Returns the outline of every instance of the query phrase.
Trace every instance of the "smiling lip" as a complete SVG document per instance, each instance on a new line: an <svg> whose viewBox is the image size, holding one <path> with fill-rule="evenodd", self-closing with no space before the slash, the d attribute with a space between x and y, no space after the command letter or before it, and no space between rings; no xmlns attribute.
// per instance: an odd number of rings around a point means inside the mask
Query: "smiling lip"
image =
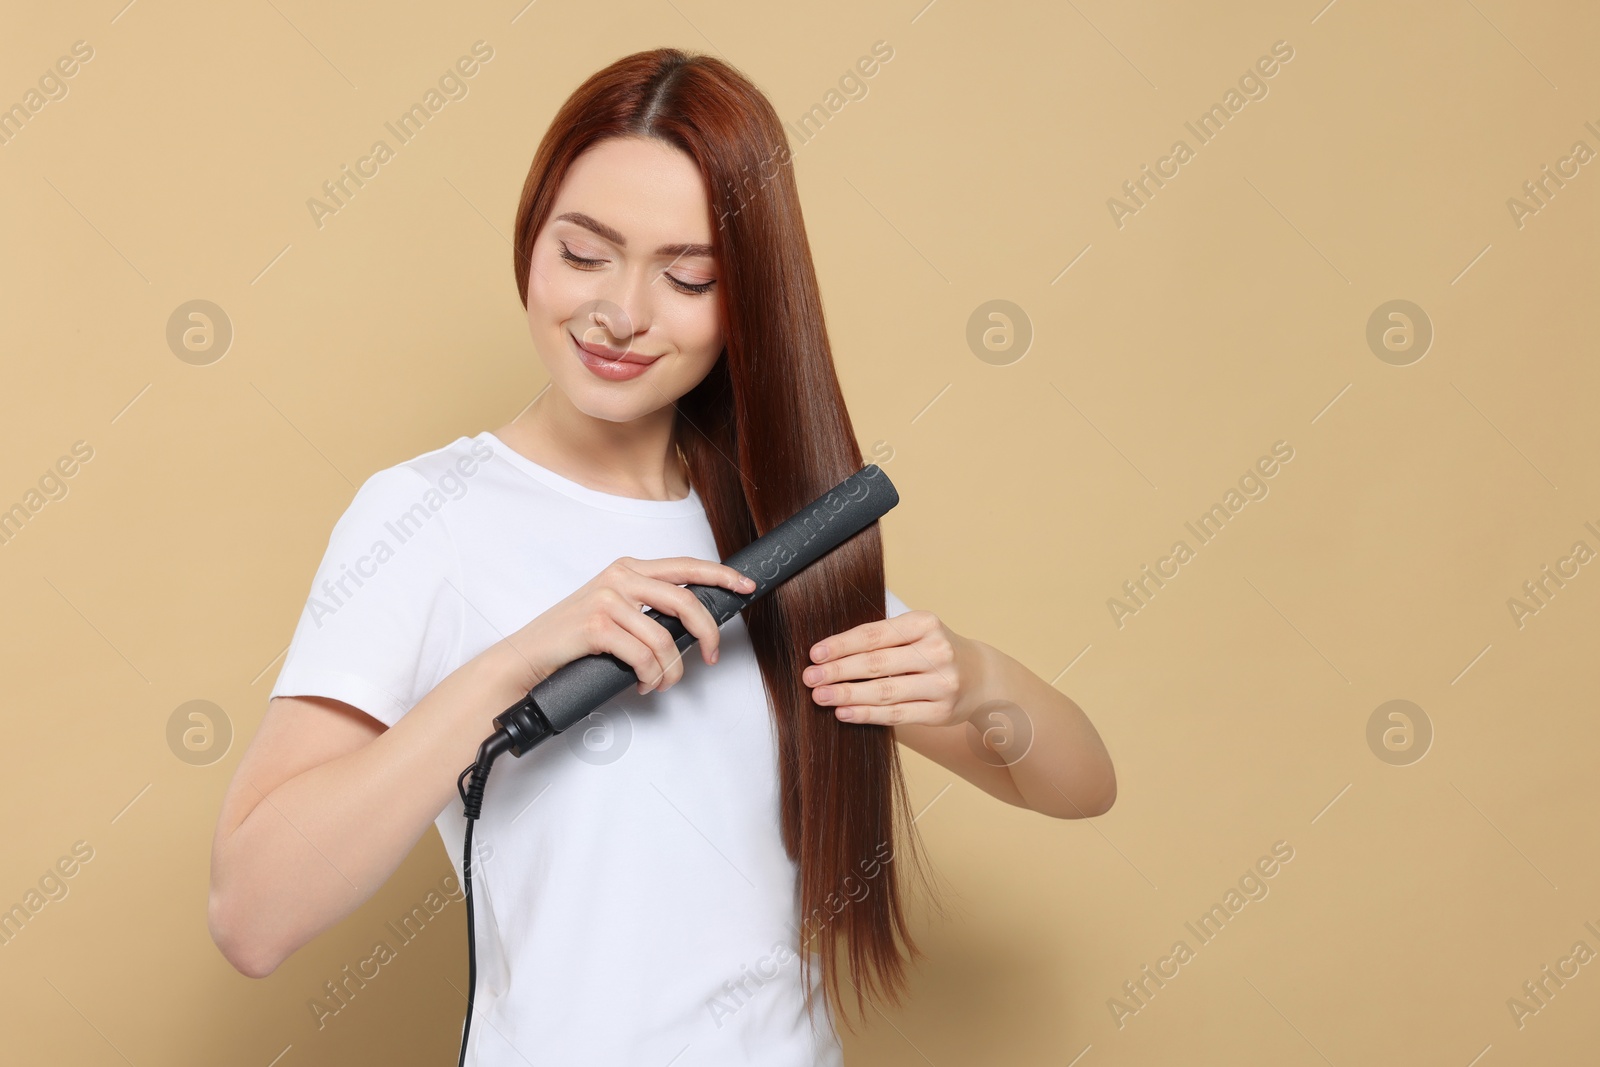
<svg viewBox="0 0 1600 1067"><path fill-rule="evenodd" d="M660 356L645 356L631 352L615 354L610 349L584 344L568 333L577 357L584 367L596 376L606 381L625 381L642 375Z"/></svg>

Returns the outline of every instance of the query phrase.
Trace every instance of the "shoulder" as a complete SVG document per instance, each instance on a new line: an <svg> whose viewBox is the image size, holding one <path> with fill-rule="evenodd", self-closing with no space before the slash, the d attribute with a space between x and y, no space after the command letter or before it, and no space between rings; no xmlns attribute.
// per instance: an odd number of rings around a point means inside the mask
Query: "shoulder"
<svg viewBox="0 0 1600 1067"><path fill-rule="evenodd" d="M422 503L427 506L426 498L450 499L462 495L466 483L494 453L479 439L462 436L447 444L373 472L361 485L351 503L350 510L385 505ZM438 510L437 506L430 506L430 510Z"/></svg>
<svg viewBox="0 0 1600 1067"><path fill-rule="evenodd" d="M479 439L462 436L449 443L373 472L364 480L336 523L334 536L372 536L390 540L408 541L427 530L427 537L438 542L449 542L447 527L441 516L448 504L465 496L471 480L493 452Z"/></svg>
<svg viewBox="0 0 1600 1067"><path fill-rule="evenodd" d="M416 456L376 473L381 474L404 470L422 478L434 487L450 492L458 481L473 478L480 467L494 456L493 449L479 437L462 436L447 444Z"/></svg>

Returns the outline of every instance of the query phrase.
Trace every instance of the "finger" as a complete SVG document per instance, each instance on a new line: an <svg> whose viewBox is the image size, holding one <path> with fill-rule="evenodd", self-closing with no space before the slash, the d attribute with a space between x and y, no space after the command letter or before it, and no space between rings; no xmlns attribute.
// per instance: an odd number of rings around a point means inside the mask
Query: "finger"
<svg viewBox="0 0 1600 1067"><path fill-rule="evenodd" d="M907 701L885 706L873 705L847 705L834 709L836 718L843 722L858 724L894 725L937 722L937 703L927 701Z"/></svg>
<svg viewBox="0 0 1600 1067"><path fill-rule="evenodd" d="M809 650L812 662L819 663L875 648L898 646L915 642L922 634L922 628L909 617L916 612L908 612L894 618L868 622L824 639Z"/></svg>
<svg viewBox="0 0 1600 1067"><path fill-rule="evenodd" d="M694 594L678 584L722 585L741 595L747 595L756 589L756 582L731 567L691 557L676 557L668 560L638 561L645 565L637 568L638 572L659 585L628 587L641 601L679 619L700 645L702 658L708 664L716 662L720 651L720 630L710 613Z"/></svg>
<svg viewBox="0 0 1600 1067"><path fill-rule="evenodd" d="M719 562L684 556L652 560L633 560L629 563L633 569L647 577L677 585L698 584L721 586L743 595L753 592L756 587L755 581L733 568Z"/></svg>
<svg viewBox="0 0 1600 1067"><path fill-rule="evenodd" d="M643 596L665 613L677 618L700 645L703 660L709 664L714 662L720 646L720 629L707 608L693 593L683 587L667 583L656 583L645 590Z"/></svg>
<svg viewBox="0 0 1600 1067"><path fill-rule="evenodd" d="M657 664L655 653L643 640L633 634L628 626L618 620L614 629L608 629L602 636L599 642L603 649L629 665L639 680L635 688L641 695L649 690L649 686L644 679L655 676Z"/></svg>
<svg viewBox="0 0 1600 1067"><path fill-rule="evenodd" d="M645 615L640 609L641 605L629 601L619 594L617 598L618 604L611 613L616 622L648 648L649 658L636 673L646 687L645 691L664 688L669 682L669 673L681 660L681 655L677 649L670 633L658 622Z"/></svg>
<svg viewBox="0 0 1600 1067"><path fill-rule="evenodd" d="M803 680L809 685L815 686L832 682L874 678L897 674L907 674L929 669L926 658L918 653L914 645L904 645L870 650L838 658L831 657L823 663L808 666L803 672Z"/></svg>
<svg viewBox="0 0 1600 1067"><path fill-rule="evenodd" d="M937 675L916 673L890 676L871 680L831 683L813 690L813 701L821 706L833 706L864 705L885 706L909 700L935 701L945 697L950 687Z"/></svg>

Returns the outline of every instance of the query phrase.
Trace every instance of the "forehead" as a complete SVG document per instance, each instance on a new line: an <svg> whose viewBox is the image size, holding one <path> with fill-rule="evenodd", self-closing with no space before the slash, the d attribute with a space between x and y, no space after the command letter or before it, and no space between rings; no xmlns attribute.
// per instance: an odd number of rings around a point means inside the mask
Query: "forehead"
<svg viewBox="0 0 1600 1067"><path fill-rule="evenodd" d="M553 219L568 211L582 212L618 230L628 239L629 251L671 242L711 243L711 213L706 186L695 163L686 153L657 139L631 138L610 138L586 150L573 162L559 190L551 214Z"/></svg>

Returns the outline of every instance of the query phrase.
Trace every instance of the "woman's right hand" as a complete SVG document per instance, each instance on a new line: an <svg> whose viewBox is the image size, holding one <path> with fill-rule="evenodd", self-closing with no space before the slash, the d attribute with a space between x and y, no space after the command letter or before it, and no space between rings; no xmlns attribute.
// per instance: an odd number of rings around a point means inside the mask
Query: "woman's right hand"
<svg viewBox="0 0 1600 1067"><path fill-rule="evenodd" d="M690 584L722 586L742 595L755 591L755 582L726 564L687 556L644 560L623 556L609 565L594 578L501 642L511 653L507 658L512 670L520 672L522 689L531 689L558 668L590 654L610 653L630 666L639 679L638 693L667 689L683 677L681 656L667 628L644 614L643 608L654 608L679 620L698 641L703 660L709 665L718 661L720 630L710 612L684 585Z"/></svg>

